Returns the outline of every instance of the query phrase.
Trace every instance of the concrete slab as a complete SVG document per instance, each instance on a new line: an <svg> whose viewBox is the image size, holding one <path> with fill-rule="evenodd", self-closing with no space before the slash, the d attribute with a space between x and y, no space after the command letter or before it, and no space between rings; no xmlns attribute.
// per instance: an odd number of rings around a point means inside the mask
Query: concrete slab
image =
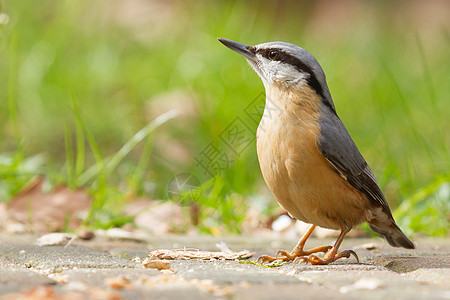
<svg viewBox="0 0 450 300"><path fill-rule="evenodd" d="M180 260L171 262L171 268L178 274L176 275L188 279L209 279L221 284L225 283L248 282L266 283L270 282L275 283L301 283L297 278L290 276L276 269L266 268L258 266L252 264L242 263L235 261L222 261L218 260L212 261L190 260Z"/></svg>
<svg viewBox="0 0 450 300"><path fill-rule="evenodd" d="M445 277L447 281L450 277L445 274L440 274L440 276L434 276L433 282L440 287L430 287L429 285L419 284L414 278L414 276L405 276L378 266L360 265L308 266L310 267L290 265L283 267L283 270L305 282L308 282L314 286L319 286L335 292L335 294L345 295L351 297L367 299L426 299L425 295L433 295L432 299L445 299L450 296L449 289L443 286ZM417 277L423 277L423 274L416 274Z"/></svg>
<svg viewBox="0 0 450 300"><path fill-rule="evenodd" d="M148 289L143 289L124 291L121 294L121 299L128 299L132 300L141 299L145 300L147 299L152 300L156 299L161 300L172 300L176 299L191 300L200 300L223 299L227 299L227 297L217 296L212 293L192 287L190 288L182 287L184 288L175 288L167 289L156 288Z"/></svg>
<svg viewBox="0 0 450 300"><path fill-rule="evenodd" d="M107 279L121 277L126 278L128 281L133 282L143 277L148 277L161 276L162 274L161 272L155 269L115 269L117 268L109 269L105 269L92 268L88 269L73 269L65 270L50 277L56 280L66 282L76 282L85 284L91 286L95 286L99 287L104 286L109 286L106 282Z"/></svg>
<svg viewBox="0 0 450 300"><path fill-rule="evenodd" d="M106 253L98 251L79 245L72 245L67 248L60 246L46 246L42 247L31 244L2 244L0 247L0 256L17 264L23 265L30 269L37 270L44 274L59 272L65 269L72 268L135 268L143 267L142 265L120 257L112 256Z"/></svg>
<svg viewBox="0 0 450 300"><path fill-rule="evenodd" d="M96 298L100 299L114 297L122 299L216 299L215 294L206 289L201 285L187 281L181 278L176 278L172 275L166 275L154 269L74 269L70 270L66 270L55 276L56 280L64 280L66 284L57 286L59 293L64 294L75 292L80 292L91 298Z"/></svg>
<svg viewBox="0 0 450 300"><path fill-rule="evenodd" d="M450 269L450 256L434 255L430 256L405 256L395 257L389 256L381 257L377 257L370 261L372 264L382 266L392 271L399 273L405 273L424 268L443 269Z"/></svg>
<svg viewBox="0 0 450 300"><path fill-rule="evenodd" d="M327 288L319 287L321 286L299 284L289 283L291 284L283 283L266 283L264 284L252 284L247 287L238 287L234 289L232 299L241 300L257 299L262 300L271 300L275 299L292 300L304 299L307 300L330 299L336 300L345 299L347 300L358 299L348 295L343 295Z"/></svg>
<svg viewBox="0 0 450 300"><path fill-rule="evenodd" d="M356 250L362 264L356 264L355 259L341 260L327 266L313 266L302 263L295 264L289 263L277 268L270 269L252 264L233 261L216 261L185 260L171 261L171 267L177 274L166 275L156 270L143 268L141 264L129 260L136 256L143 258L152 250L165 248L172 249L194 248L204 250L217 250L216 243L224 241L231 250L239 251L246 249L257 252L254 259L263 254L273 255L280 249L290 250L298 241L290 239L275 239L237 236L227 237L197 236L180 236L148 237L145 242L98 239L90 241L77 241L67 249L61 246L40 247L34 244L37 236L29 235L21 236L0 234L0 294L28 290L37 286L43 289L37 292L85 298L162 299L314 299L322 298L337 299L450 299L450 239L416 239L417 250L409 250L389 247L382 239L345 239L342 249ZM332 239L310 239L306 248L333 243ZM111 278L125 278L128 283L119 289L106 282Z"/></svg>
<svg viewBox="0 0 450 300"><path fill-rule="evenodd" d="M427 269L418 269L414 271L403 274L401 275L413 279L417 281L421 284L429 284L437 286L445 289L450 290L450 269L440 269L431 268Z"/></svg>
<svg viewBox="0 0 450 300"><path fill-rule="evenodd" d="M51 285L55 282L47 277L27 269L27 268L17 265L0 257L0 295L8 293L25 291L33 287L44 285Z"/></svg>

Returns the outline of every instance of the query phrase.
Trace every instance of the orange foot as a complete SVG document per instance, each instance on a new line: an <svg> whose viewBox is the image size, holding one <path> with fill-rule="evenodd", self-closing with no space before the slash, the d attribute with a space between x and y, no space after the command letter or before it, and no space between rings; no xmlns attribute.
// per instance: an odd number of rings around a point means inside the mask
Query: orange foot
<svg viewBox="0 0 450 300"><path fill-rule="evenodd" d="M339 253L336 253L335 248L334 248L325 255L323 259L318 257L315 255L311 255L305 260L313 265L326 265L335 261L340 258L349 258L352 254L356 259L359 264L359 259L356 253L352 250L345 250Z"/></svg>
<svg viewBox="0 0 450 300"><path fill-rule="evenodd" d="M257 262L263 264L272 262L276 260L284 262L291 261L296 261L300 260L307 261L308 257L307 256L318 252L322 252L326 253L332 249L332 246L323 246L315 248L310 250L304 251L303 249L306 242L312 233L316 226L312 224L307 231L300 240L298 244L294 248L291 253L289 253L283 250L278 251L275 257L265 255L258 258Z"/></svg>
<svg viewBox="0 0 450 300"><path fill-rule="evenodd" d="M308 254L309 255L320 252L327 253L333 246L322 246L309 250L305 251L299 247L294 248L292 252L288 253L287 251L281 250L277 252L275 257L264 255L258 258L257 262L261 264L270 263L276 260L284 262L292 261L297 262L298 260L307 261L309 260Z"/></svg>

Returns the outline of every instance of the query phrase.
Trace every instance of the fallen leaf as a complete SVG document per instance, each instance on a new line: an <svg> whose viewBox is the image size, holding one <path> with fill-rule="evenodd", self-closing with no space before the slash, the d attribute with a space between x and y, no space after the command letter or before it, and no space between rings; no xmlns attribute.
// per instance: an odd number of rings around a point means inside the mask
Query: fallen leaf
<svg viewBox="0 0 450 300"><path fill-rule="evenodd" d="M152 259L158 258L161 259L199 259L203 260L218 259L231 260L248 258L255 254L246 250L239 252L222 252L224 251L217 252L194 250L176 250L160 249L150 252L147 256Z"/></svg>
<svg viewBox="0 0 450 300"><path fill-rule="evenodd" d="M166 260L152 259L147 258L141 263L147 268L152 268L160 270L166 269L170 269L170 262Z"/></svg>
<svg viewBox="0 0 450 300"><path fill-rule="evenodd" d="M48 193L43 192L44 177L36 177L31 183L7 204L7 210L8 224L20 223L25 225L29 231L38 232L48 232L61 231L64 229L75 230L81 225L81 217L90 207L91 197L83 189L71 190L66 186L63 185L56 188L52 191Z"/></svg>

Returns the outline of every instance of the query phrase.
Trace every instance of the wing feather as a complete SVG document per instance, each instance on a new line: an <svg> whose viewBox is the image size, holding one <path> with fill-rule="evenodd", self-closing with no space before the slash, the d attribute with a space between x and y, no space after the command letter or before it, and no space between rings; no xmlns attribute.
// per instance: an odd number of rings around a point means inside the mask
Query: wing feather
<svg viewBox="0 0 450 300"><path fill-rule="evenodd" d="M392 216L389 206L370 168L365 160L360 153L357 147L340 119L334 111L330 109L327 105L321 103L321 116L319 122L321 129L321 135L318 146L324 156L335 168L341 175L346 180L355 188L365 194L374 205L381 206L388 215Z"/></svg>

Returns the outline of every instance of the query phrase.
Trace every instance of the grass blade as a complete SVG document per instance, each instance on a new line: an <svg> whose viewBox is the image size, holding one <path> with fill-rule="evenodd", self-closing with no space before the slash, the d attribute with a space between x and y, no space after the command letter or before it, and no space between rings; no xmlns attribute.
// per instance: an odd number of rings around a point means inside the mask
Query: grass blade
<svg viewBox="0 0 450 300"><path fill-rule="evenodd" d="M119 150L105 166L105 175L108 176L118 165L127 154L140 142L156 129L168 121L176 117L179 113L175 110L171 110L158 116L157 118L148 124L138 132L126 143Z"/></svg>
<svg viewBox="0 0 450 300"><path fill-rule="evenodd" d="M105 161L108 161L104 170L104 175L107 176L113 171L127 154L140 142L156 129L168 121L174 118L178 115L178 112L174 110L171 110L159 116L143 128L138 132L126 143L122 147L116 154L109 158L105 159ZM98 165L94 165L87 170L78 178L77 183L78 186L83 186L98 174L100 170Z"/></svg>

